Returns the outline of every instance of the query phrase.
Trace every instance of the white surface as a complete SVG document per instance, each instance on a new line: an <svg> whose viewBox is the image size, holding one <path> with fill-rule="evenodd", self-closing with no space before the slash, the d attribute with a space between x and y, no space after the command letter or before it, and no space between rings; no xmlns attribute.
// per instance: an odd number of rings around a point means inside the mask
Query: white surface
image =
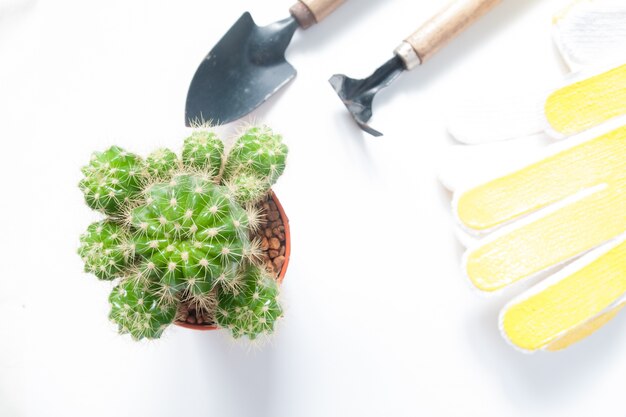
<svg viewBox="0 0 626 417"><path fill-rule="evenodd" d="M288 170L276 188L292 222L293 256L283 289L288 313L271 345L250 351L230 342L225 334L172 329L157 343L135 343L118 335L106 319L108 285L82 273L76 250L79 235L96 216L84 205L76 184L91 151L116 143L141 154L160 145L178 148L187 86L199 61L242 11L249 9L261 24L283 17L289 2L216 1L9 1L0 11L0 140L2 144L2 260L0 268L0 415L9 417L76 416L348 416L623 416L626 360L625 314L590 338L562 353L523 355L509 347L497 332L498 311L511 296L482 298L464 284L459 267L462 248L455 239L449 194L437 181L438 160L451 142L444 127L444 111L456 98L489 85L495 88L559 81L564 70L550 41L551 17L567 0L508 0L423 67L405 75L377 98L373 123L387 135L378 140L359 133L326 81L334 71L363 77L388 58L396 44L444 1L352 0L321 25L296 35L287 56L299 70L298 79L255 114L284 134L291 150Z"/></svg>

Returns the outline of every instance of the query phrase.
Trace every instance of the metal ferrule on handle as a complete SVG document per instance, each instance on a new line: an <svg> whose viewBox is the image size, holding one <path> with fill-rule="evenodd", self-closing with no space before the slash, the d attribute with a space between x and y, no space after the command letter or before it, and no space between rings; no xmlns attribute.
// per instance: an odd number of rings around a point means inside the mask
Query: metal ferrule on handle
<svg viewBox="0 0 626 417"><path fill-rule="evenodd" d="M305 29L321 21L329 15L346 1L344 0L300 0L290 8L290 13L297 21L302 28Z"/></svg>
<svg viewBox="0 0 626 417"><path fill-rule="evenodd" d="M425 23L399 46L395 50L396 55L403 60L405 67L409 70L425 62L450 41L470 26L477 20L502 1L500 0L454 0L446 8Z"/></svg>

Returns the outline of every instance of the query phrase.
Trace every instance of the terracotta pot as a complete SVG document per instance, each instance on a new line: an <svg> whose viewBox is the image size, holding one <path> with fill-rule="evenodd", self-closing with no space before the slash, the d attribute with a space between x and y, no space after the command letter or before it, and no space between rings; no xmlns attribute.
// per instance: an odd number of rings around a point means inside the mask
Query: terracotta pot
<svg viewBox="0 0 626 417"><path fill-rule="evenodd" d="M290 233L289 220L280 202L274 192L271 191L270 197L276 205L285 228L285 261L277 278L278 283L281 285L287 270L289 262L291 249ZM220 328L216 325L198 324L192 324L180 321L176 321L173 323L179 326L190 329L203 331L210 330L216 330Z"/></svg>

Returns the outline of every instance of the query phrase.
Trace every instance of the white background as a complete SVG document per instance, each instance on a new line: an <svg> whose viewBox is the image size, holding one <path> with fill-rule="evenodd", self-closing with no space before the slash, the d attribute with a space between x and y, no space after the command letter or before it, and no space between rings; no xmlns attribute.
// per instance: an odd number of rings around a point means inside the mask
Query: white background
<svg viewBox="0 0 626 417"><path fill-rule="evenodd" d="M293 252L283 291L287 314L271 344L251 349L232 343L226 334L173 328L154 343L137 343L119 335L107 320L109 284L84 274L76 251L79 235L97 216L85 206L76 184L91 152L114 143L143 154L160 145L178 149L184 136L183 115L188 84L200 60L243 11L249 10L261 25L285 17L289 2L240 0L138 1L0 0L0 138L1 150L0 369L0 417L199 416L310 417L319 416L624 416L626 412L626 318L623 314L593 336L561 353L520 354L505 343L497 329L497 312L514 292L491 298L481 297L465 283L459 268L461 253L449 208L451 195L437 182L438 161L452 142L445 129L445 112L461 95L480 94L482 89L528 88L557 80L566 72L550 40L551 18L568 0L507 0L423 67L404 75L376 99L373 125L387 135L377 140L358 131L326 80L336 71L364 77L389 58L394 47L445 1L351 0L321 25L296 34L286 56L299 72L297 79L253 115L283 134L290 148L288 170L275 188L291 220Z"/></svg>

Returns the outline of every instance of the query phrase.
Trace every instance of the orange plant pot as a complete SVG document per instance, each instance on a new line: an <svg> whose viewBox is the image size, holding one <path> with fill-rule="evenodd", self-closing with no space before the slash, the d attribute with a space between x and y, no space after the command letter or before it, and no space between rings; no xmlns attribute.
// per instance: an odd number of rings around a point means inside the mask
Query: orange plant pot
<svg viewBox="0 0 626 417"><path fill-rule="evenodd" d="M276 205L285 229L285 261L277 278L278 283L281 285L287 270L289 262L291 249L291 245L289 221L281 204L274 192L271 190L270 196ZM205 324L192 324L180 321L175 321L174 324L188 329L204 331L211 330L216 330L220 328L215 324L211 325Z"/></svg>

